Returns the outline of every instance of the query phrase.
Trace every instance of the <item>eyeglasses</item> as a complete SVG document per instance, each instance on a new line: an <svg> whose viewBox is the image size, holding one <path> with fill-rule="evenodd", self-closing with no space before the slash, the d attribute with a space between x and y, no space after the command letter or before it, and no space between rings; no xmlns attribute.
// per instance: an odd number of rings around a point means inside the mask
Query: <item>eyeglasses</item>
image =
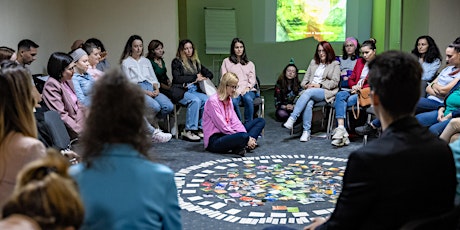
<svg viewBox="0 0 460 230"><path fill-rule="evenodd" d="M230 85L227 85L227 87L230 87L235 90L238 89L238 85L234 86Z"/></svg>

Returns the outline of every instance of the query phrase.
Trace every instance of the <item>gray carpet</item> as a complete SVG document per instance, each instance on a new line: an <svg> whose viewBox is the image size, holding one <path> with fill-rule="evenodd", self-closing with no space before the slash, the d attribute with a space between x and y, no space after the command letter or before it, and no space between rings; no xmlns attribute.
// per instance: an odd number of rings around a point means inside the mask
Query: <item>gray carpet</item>
<svg viewBox="0 0 460 230"><path fill-rule="evenodd" d="M261 198L262 206L258 204L247 206L247 203L242 202L241 197L228 197L231 192L228 184L224 182L223 187L228 193L219 195L214 190L225 177L228 181L229 173L236 172L235 180L239 178L239 183L249 183L251 187L246 189L248 197L254 197L260 193L267 195L274 185L287 185L279 177L279 172L273 169L279 167L283 173L289 174L297 169L302 170L297 180L308 180L306 175L316 176L331 167L339 168L343 171L348 156L350 152L362 146L362 138L353 138L349 146L338 148L331 145L329 140L324 137L314 137L308 142L299 142L299 134L290 136L289 130L282 127L280 122L274 121L273 90L267 90L261 93L266 97L265 104L266 109L265 113L266 125L264 136L258 141L259 147L242 159L230 154L217 154L204 151L203 142L190 142L179 139L174 139L167 143L155 144L151 149L150 154L154 161L165 164L175 171L179 191L181 206L185 209L181 210L183 229L262 229L273 225L265 222L273 222L278 226L283 226L295 229L303 229L309 219L316 216L326 216L335 205L329 199L335 195L322 197L326 200L312 203L314 191L307 192L307 196L310 195L310 203L303 204L296 200L273 200ZM259 191L254 191L254 180L258 183L262 179L269 181ZM213 191L203 191L205 186L202 181L209 183ZM331 177L320 177L324 183L330 183ZM269 171L262 171L260 166L268 167ZM316 121L315 130L320 129L320 125ZM256 178L248 179L251 172ZM315 164L324 167L321 169L315 168ZM286 174L287 181L291 176ZM284 206L291 208L286 211ZM303 165L307 167L299 169Z"/></svg>

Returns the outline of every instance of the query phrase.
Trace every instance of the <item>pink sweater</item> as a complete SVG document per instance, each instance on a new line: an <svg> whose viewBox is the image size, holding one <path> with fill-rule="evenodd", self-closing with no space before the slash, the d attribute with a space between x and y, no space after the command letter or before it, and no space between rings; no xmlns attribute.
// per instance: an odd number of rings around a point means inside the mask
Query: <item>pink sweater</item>
<svg viewBox="0 0 460 230"><path fill-rule="evenodd" d="M218 94L214 94L208 98L204 107L204 112L202 118L202 123L204 138L204 147L207 148L209 141L209 139L214 133L232 134L240 132L246 132L246 129L238 118L234 110L231 100L228 100L224 102L219 100Z"/></svg>

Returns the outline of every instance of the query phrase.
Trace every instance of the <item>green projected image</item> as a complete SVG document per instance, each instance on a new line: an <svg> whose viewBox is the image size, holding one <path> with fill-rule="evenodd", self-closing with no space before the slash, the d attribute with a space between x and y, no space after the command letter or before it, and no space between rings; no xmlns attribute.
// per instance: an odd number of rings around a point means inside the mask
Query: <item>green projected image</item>
<svg viewBox="0 0 460 230"><path fill-rule="evenodd" d="M278 42L293 41L313 37L316 41L321 41L325 40L330 42L337 41L345 41L346 23L346 10L347 0L277 0L277 17L276 40Z"/></svg>

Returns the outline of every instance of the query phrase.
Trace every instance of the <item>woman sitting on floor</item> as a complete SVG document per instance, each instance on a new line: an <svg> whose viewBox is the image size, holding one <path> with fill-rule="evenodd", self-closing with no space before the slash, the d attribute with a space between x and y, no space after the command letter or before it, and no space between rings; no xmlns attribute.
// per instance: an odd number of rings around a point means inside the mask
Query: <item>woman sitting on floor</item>
<svg viewBox="0 0 460 230"><path fill-rule="evenodd" d="M294 102L297 97L302 90L298 76L298 69L294 63L290 63L284 68L277 81L275 87L274 95L275 101L275 106L276 110L275 115L277 120L284 122L288 119L294 108Z"/></svg>
<svg viewBox="0 0 460 230"><path fill-rule="evenodd" d="M212 95L207 101L204 108L203 119L204 145L206 149L211 152L226 153L230 151L241 156L245 155L246 149L253 150L257 145L257 139L265 125L265 120L262 118L257 118L247 122L243 125L239 119L233 107L232 98L235 94L239 81L237 76L231 72L227 72L222 77L216 94Z"/></svg>

